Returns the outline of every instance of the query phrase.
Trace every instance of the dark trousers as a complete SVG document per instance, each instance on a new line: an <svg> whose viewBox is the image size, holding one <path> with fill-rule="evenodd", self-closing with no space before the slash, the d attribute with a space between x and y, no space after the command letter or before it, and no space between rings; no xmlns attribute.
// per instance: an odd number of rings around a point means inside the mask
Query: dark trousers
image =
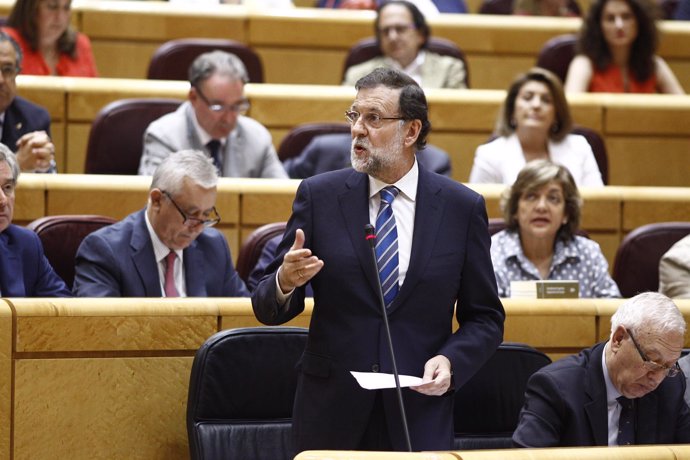
<svg viewBox="0 0 690 460"><path fill-rule="evenodd" d="M388 431L382 397L381 390L376 390L376 396L367 427L359 444L356 450L375 451L392 451L393 449Z"/></svg>

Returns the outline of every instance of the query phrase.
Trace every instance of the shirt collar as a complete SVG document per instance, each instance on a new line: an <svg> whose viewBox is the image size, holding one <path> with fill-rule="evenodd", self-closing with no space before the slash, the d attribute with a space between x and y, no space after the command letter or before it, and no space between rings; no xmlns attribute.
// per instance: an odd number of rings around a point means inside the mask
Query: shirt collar
<svg viewBox="0 0 690 460"><path fill-rule="evenodd" d="M607 400L607 406L610 408L617 404L617 399L621 394L612 383L606 364L606 356L609 345L610 347L610 342L607 342L602 353L602 357L601 364L606 388Z"/></svg>
<svg viewBox="0 0 690 460"><path fill-rule="evenodd" d="M213 139L199 124L194 111L193 107L191 107L192 112L193 116L191 117L193 126L202 145L205 146ZM225 146L226 138L217 139L220 143L222 149ZM231 133L231 137L235 131L234 129Z"/></svg>
<svg viewBox="0 0 690 460"><path fill-rule="evenodd" d="M379 193L381 189L389 185L393 185L397 187L403 195L413 202L415 202L417 193L419 171L417 161L415 155L415 160L409 171L403 177L393 184L388 184L369 175L369 198L371 198Z"/></svg>
<svg viewBox="0 0 690 460"><path fill-rule="evenodd" d="M153 228L149 219L148 212L148 207L144 213L146 226L148 231L152 242L155 258L157 263L159 263L166 258L171 249L166 246L160 239ZM183 250L173 250L177 255L180 261L182 261L183 254Z"/></svg>

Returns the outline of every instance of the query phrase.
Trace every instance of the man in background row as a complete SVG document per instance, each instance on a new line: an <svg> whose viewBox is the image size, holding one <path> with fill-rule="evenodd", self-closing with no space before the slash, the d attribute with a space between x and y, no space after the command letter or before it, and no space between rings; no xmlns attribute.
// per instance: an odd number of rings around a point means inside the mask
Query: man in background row
<svg viewBox="0 0 690 460"><path fill-rule="evenodd" d="M221 220L215 207L218 177L213 162L201 151L184 151L167 156L154 173L150 189L147 207L126 217L123 221L101 229L87 236L79 247L76 258L74 294L83 297L217 297L249 296L249 292L235 270L225 236L211 227Z"/></svg>
<svg viewBox="0 0 690 460"><path fill-rule="evenodd" d="M11 149L16 149L17 161L22 172L56 172L54 157L55 149L50 137L50 116L45 109L26 100L17 95L16 76L21 72L22 53L17 43L5 33L0 30L0 72L3 76L0 80L0 126L1 134L0 141Z"/></svg>
<svg viewBox="0 0 690 460"><path fill-rule="evenodd" d="M518 426L513 435L514 444L521 447L609 446L635 444L673 444L690 442L690 412L684 398L686 383L677 362L683 348L686 325L683 316L671 299L659 293L647 292L633 297L621 305L611 319L611 333L608 341L582 351L579 355L564 358L537 371L528 381L525 404L520 414Z"/></svg>
<svg viewBox="0 0 690 460"><path fill-rule="evenodd" d="M37 234L30 230L12 224L13 213L17 181L20 173L18 163L15 156L6 145L0 143L0 297L69 297L70 293L64 282L54 271L44 254L41 242Z"/></svg>
<svg viewBox="0 0 690 460"><path fill-rule="evenodd" d="M376 36L382 55L360 64L350 67L346 72L343 85L352 86L362 77L379 67L392 67L407 73L423 88L466 88L466 70L462 61L454 57L440 55L428 50L427 45L431 32L424 16L414 4L403 0L393 0L381 4L377 10L377 17L374 24Z"/></svg>
<svg viewBox="0 0 690 460"><path fill-rule="evenodd" d="M221 177L288 178L273 147L271 136L267 129L256 121L243 115L249 109L249 103L244 94L244 85L249 79L244 65L236 55L221 51L215 51L199 55L189 68L190 89L187 102L183 103L174 113L167 114L151 123L144 134L144 147L139 169L139 175L152 175L163 159L177 151L192 149L204 152L212 159Z"/></svg>

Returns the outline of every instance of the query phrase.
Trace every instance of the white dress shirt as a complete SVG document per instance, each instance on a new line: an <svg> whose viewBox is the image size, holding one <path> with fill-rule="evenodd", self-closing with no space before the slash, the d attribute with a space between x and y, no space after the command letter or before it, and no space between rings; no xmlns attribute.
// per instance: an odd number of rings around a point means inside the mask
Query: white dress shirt
<svg viewBox="0 0 690 460"><path fill-rule="evenodd" d="M157 263L159 280L162 296L165 297L165 284L166 258L171 250L163 243L155 232L149 220L148 212L145 212L145 222L152 242L155 258ZM186 297L186 288L185 273L183 259L183 250L174 250L177 256L174 269L174 276L175 286L178 293L179 297Z"/></svg>

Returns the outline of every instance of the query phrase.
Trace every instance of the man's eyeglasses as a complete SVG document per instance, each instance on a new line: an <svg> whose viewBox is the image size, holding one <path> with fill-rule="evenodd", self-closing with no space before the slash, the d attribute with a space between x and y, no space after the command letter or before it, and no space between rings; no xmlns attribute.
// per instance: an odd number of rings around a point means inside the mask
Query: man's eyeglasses
<svg viewBox="0 0 690 460"><path fill-rule="evenodd" d="M226 105L215 103L211 103L206 97L198 86L195 86L196 92L207 105L209 110L215 113L219 113L230 112L242 114L246 113L250 106L250 102L244 99L237 103L230 105Z"/></svg>
<svg viewBox="0 0 690 460"><path fill-rule="evenodd" d="M183 224L191 227L195 227L202 224L205 228L209 228L215 225L220 222L221 218L217 211L215 207L213 207L207 219L200 219L192 217L186 214L180 207L173 199L171 195L166 191L161 191L170 201L174 206L183 218Z"/></svg>
<svg viewBox="0 0 690 460"><path fill-rule="evenodd" d="M643 362L643 366L647 371L655 373L662 371L669 377L673 377L677 375L681 370L677 362L671 366L660 364L649 359L643 351L633 336L630 330L626 329Z"/></svg>
<svg viewBox="0 0 690 460"><path fill-rule="evenodd" d="M18 66L14 65L15 66L11 65L7 64L9 65L4 65L0 67L0 74L1 72L3 78L6 79L14 78L19 73L20 69Z"/></svg>
<svg viewBox="0 0 690 460"><path fill-rule="evenodd" d="M381 36L387 36L393 31L395 31L396 35L401 35L405 33L410 30L415 29L415 26L412 24L402 24L400 25L395 25L379 28L378 31Z"/></svg>
<svg viewBox="0 0 690 460"><path fill-rule="evenodd" d="M361 116L363 122L366 127L376 129L380 128L385 120L405 120L405 117L383 117L378 114L373 112L362 114L356 111L349 110L345 112L345 116L347 120L351 125L355 125Z"/></svg>

